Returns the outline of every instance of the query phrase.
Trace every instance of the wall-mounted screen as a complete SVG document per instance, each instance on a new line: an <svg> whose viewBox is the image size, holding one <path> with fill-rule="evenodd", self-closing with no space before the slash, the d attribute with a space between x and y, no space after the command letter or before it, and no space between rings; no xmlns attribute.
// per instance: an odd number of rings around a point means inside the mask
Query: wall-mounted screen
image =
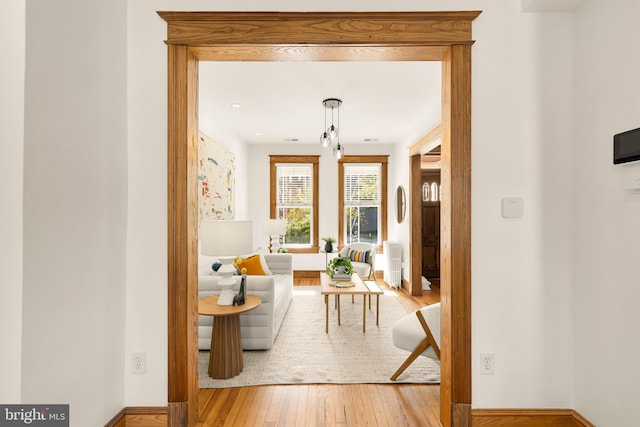
<svg viewBox="0 0 640 427"><path fill-rule="evenodd" d="M636 129L614 135L614 144L613 163L617 164L640 160L640 128Z"/></svg>

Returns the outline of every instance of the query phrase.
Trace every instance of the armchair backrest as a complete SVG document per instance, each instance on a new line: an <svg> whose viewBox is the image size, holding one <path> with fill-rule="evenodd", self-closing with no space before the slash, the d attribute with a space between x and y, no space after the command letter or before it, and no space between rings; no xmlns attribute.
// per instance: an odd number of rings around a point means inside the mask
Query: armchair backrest
<svg viewBox="0 0 640 427"><path fill-rule="evenodd" d="M370 243L356 242L344 246L339 252L338 255L341 257L349 257L349 250L358 251L363 251L367 250L370 251L369 262L368 262L371 266L371 270L374 271L375 263L376 245Z"/></svg>

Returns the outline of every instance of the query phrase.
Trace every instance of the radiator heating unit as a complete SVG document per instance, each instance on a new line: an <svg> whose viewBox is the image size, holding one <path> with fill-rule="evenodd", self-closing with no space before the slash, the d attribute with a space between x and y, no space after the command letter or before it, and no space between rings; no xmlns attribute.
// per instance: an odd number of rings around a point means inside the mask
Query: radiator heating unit
<svg viewBox="0 0 640 427"><path fill-rule="evenodd" d="M386 264L383 279L389 286L395 289L401 289L402 273L402 247L400 243L389 241L383 241L383 248Z"/></svg>

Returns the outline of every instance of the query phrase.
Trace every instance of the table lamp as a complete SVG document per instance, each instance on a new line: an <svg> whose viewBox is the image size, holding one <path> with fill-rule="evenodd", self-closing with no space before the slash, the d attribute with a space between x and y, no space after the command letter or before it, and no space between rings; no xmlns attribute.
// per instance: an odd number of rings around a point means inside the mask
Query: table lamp
<svg viewBox="0 0 640 427"><path fill-rule="evenodd" d="M234 264L235 257L250 253L253 244L252 239L252 221L230 221L226 220L216 221L208 221L200 221L200 231L201 251L203 255L217 256L221 265L217 271L221 276L218 282L221 290L218 300L218 305L232 305L234 294L232 289L236 282L233 276L237 273Z"/></svg>
<svg viewBox="0 0 640 427"><path fill-rule="evenodd" d="M270 236L269 249L270 253L277 252L278 248L280 244L280 236L286 234L286 219L268 219L265 223L264 234Z"/></svg>

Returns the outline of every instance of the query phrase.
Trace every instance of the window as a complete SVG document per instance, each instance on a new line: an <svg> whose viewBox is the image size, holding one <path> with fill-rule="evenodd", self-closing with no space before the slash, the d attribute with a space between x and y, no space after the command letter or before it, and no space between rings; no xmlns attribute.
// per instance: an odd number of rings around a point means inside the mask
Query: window
<svg viewBox="0 0 640 427"><path fill-rule="evenodd" d="M422 186L422 200L425 201L430 201L430 186L428 182L424 182Z"/></svg>
<svg viewBox="0 0 640 427"><path fill-rule="evenodd" d="M287 230L283 240L282 246L287 248L293 252L318 252L318 162L319 156L275 156L270 156L271 184L270 198L271 202L270 218L284 218L287 223Z"/></svg>
<svg viewBox="0 0 640 427"><path fill-rule="evenodd" d="M381 246L387 235L387 170L388 156L344 156L339 163L339 196L340 218L339 222L340 246L351 243L358 242L372 243Z"/></svg>
<svg viewBox="0 0 640 427"><path fill-rule="evenodd" d="M438 201L440 192L439 190L439 186L437 182L433 182L431 185L431 200L434 201Z"/></svg>

